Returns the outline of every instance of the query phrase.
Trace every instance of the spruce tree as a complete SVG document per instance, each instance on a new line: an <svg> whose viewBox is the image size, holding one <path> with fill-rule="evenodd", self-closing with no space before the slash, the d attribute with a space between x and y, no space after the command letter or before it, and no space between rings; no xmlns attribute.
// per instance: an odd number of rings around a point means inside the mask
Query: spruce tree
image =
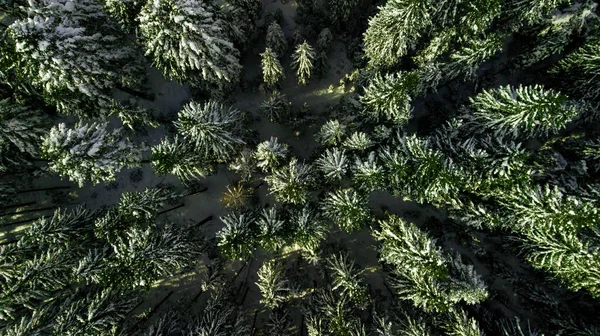
<svg viewBox="0 0 600 336"><path fill-rule="evenodd" d="M279 143L277 138L271 136L270 140L262 142L258 145L254 156L258 162L257 161L257 166L265 172L272 171L278 168L282 162L286 157L289 151L287 145Z"/></svg>
<svg viewBox="0 0 600 336"><path fill-rule="evenodd" d="M298 79L298 83L301 85L306 85L310 79L313 68L313 62L315 58L315 53L310 45L305 41L303 43L298 45L292 56L292 67L296 72Z"/></svg>
<svg viewBox="0 0 600 336"><path fill-rule="evenodd" d="M337 148L328 149L321 156L317 161L317 165L318 169L322 172L326 180L331 181L337 181L342 180L348 169L349 162L347 157L344 151Z"/></svg>
<svg viewBox="0 0 600 336"><path fill-rule="evenodd" d="M258 278L257 285L262 295L260 302L268 308L273 309L277 307L282 303L286 301L287 295L291 290L289 282L285 277L281 264L273 260L266 260L257 272Z"/></svg>
<svg viewBox="0 0 600 336"><path fill-rule="evenodd" d="M18 167L26 163L32 158L37 156L41 136L46 132L45 127L47 121L42 112L27 106L17 104L8 99L0 100L0 152L3 153L0 160L0 171L6 171L10 167Z"/></svg>
<svg viewBox="0 0 600 336"><path fill-rule="evenodd" d="M358 304L361 305L365 304L368 297L367 289L362 280L362 275L365 271L360 269L355 265L354 261L349 260L347 255L341 254L337 255L333 254L328 260L328 268L333 274L333 285L332 289L335 290L339 289L344 295L346 295Z"/></svg>
<svg viewBox="0 0 600 336"><path fill-rule="evenodd" d="M194 145L188 141L176 135L173 139L164 139L157 145L152 147L151 163L157 174L162 175L172 174L179 178L183 182L191 181L199 177L204 177L212 173L214 169L211 162L207 162L203 156L198 154Z"/></svg>
<svg viewBox="0 0 600 336"><path fill-rule="evenodd" d="M220 19L215 19L214 10L211 6L204 2L196 0L164 0L162 1L148 1L139 15L140 29L146 49L146 55L151 56L155 66L162 70L167 77L181 81L191 81L195 82L199 79L220 86L227 82L234 83L238 81L241 69L239 62L239 52L226 35L224 24Z"/></svg>
<svg viewBox="0 0 600 336"><path fill-rule="evenodd" d="M15 43L15 61L12 65L17 77L31 84L42 92L47 102L56 106L60 113L89 117L106 116L116 112L134 119L136 111L131 111L113 99L112 89L137 84L142 70L138 55L134 48L126 46L123 35L119 33L103 11L102 4L93 0L74 1L58 0L29 2L28 17L14 21L7 30L9 36Z"/></svg>
<svg viewBox="0 0 600 336"><path fill-rule="evenodd" d="M416 73L399 73L395 75L387 75L384 77L378 74L372 80L360 99L364 107L363 113L371 119L378 121L388 121L398 125L405 125L412 116L411 97L410 95L417 83Z"/></svg>
<svg viewBox="0 0 600 336"><path fill-rule="evenodd" d="M327 238L328 226L325 222L321 213L307 205L306 205L301 209L292 212L290 223L294 227L293 242L301 248L302 255L312 264L316 264L320 261L319 248L321 243Z"/></svg>
<svg viewBox="0 0 600 336"><path fill-rule="evenodd" d="M105 7L106 11L118 22L123 29L129 32L135 32L137 29L137 24L136 19L140 12L146 0L103 0Z"/></svg>
<svg viewBox="0 0 600 336"><path fill-rule="evenodd" d="M261 62L263 75L263 81L270 87L275 87L279 81L285 78L281 64L277 58L277 55L270 49L272 48L267 47L264 53L260 54L262 58Z"/></svg>
<svg viewBox="0 0 600 336"><path fill-rule="evenodd" d="M129 141L120 130L109 132L107 128L107 123L77 124L71 129L62 123L51 129L49 133L43 138L41 146L41 155L50 160L49 169L63 177L68 177L82 187L87 180L94 184L116 180L115 174L124 167L135 167L141 164L141 149Z"/></svg>
<svg viewBox="0 0 600 336"><path fill-rule="evenodd" d="M350 188L346 189L341 189L333 191L327 194L322 206L322 209L328 218L332 220L343 230L347 232L359 231L370 219L370 212L367 198L363 195Z"/></svg>
<svg viewBox="0 0 600 336"><path fill-rule="evenodd" d="M600 97L600 87L597 83L598 74L600 73L600 38L594 38L559 62L552 70L555 73L563 80L565 76L571 80L568 81L569 85L563 85L568 92L577 97L594 100Z"/></svg>
<svg viewBox="0 0 600 336"><path fill-rule="evenodd" d="M329 0L329 8L331 12L332 21L342 27L347 24L356 8L360 2L359 0Z"/></svg>
<svg viewBox="0 0 600 336"><path fill-rule="evenodd" d="M319 143L324 146L337 146L341 144L346 132L346 126L339 122L336 118L335 120L330 120L325 123L317 134L316 138Z"/></svg>
<svg viewBox="0 0 600 336"><path fill-rule="evenodd" d="M298 162L297 158L292 158L288 164L276 170L270 175L264 178L269 185L269 193L273 194L278 202L296 204L303 204L308 200L310 191L309 188L312 184L313 180L311 166L304 163Z"/></svg>
<svg viewBox="0 0 600 336"><path fill-rule="evenodd" d="M275 252L284 246L285 242L283 234L285 230L286 222L282 219L280 210L275 207L271 207L262 211L257 223L260 232L258 237L261 246L266 250Z"/></svg>
<svg viewBox="0 0 600 336"><path fill-rule="evenodd" d="M367 134L363 132L354 132L345 140L342 146L349 150L360 152L363 152L373 146L373 142Z"/></svg>
<svg viewBox="0 0 600 336"><path fill-rule="evenodd" d="M486 90L470 100L472 110L463 116L467 127L476 132L493 131L497 137L509 136L515 138L526 138L553 135L564 129L569 122L579 115L580 111L575 103L569 100L567 96L553 90L549 90L537 85L532 86L522 86L516 87L508 86L490 90Z"/></svg>
<svg viewBox="0 0 600 336"><path fill-rule="evenodd" d="M234 260L241 260L251 255L254 249L251 243L254 238L252 227L257 219L253 213L231 213L220 218L224 225L224 227L216 233L217 240L217 244L220 248L223 254L228 258Z"/></svg>
<svg viewBox="0 0 600 336"><path fill-rule="evenodd" d="M290 110L291 102L288 100L286 95L276 90L270 94L269 98L260 104L260 112L266 116L272 122L281 122L288 117Z"/></svg>
<svg viewBox="0 0 600 336"><path fill-rule="evenodd" d="M281 58L284 56L287 49L287 41L285 37L281 27L277 22L273 21L267 28L266 43L267 48L271 49L277 56L277 57Z"/></svg>

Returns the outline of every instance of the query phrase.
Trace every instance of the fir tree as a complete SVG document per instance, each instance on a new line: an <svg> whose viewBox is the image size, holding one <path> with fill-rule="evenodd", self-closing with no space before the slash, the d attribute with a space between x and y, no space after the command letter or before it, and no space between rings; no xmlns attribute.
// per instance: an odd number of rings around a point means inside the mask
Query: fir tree
<svg viewBox="0 0 600 336"><path fill-rule="evenodd" d="M234 156L238 149L244 142L239 136L241 125L241 112L233 107L226 108L225 106L214 101L209 101L204 104L197 103L192 101L183 107L178 116L179 117L175 124L179 132L185 137L186 141L193 143L195 148L194 151L197 155L219 162L227 161Z"/></svg>
<svg viewBox="0 0 600 336"><path fill-rule="evenodd" d="M600 97L600 87L597 83L598 74L600 73L600 38L594 38L559 62L551 71L562 77L566 76L572 80L568 81L573 85L564 85L565 89L576 97L581 97L587 99L594 100Z"/></svg>
<svg viewBox="0 0 600 336"><path fill-rule="evenodd" d="M399 73L395 75L387 75L383 77L379 74L374 77L360 99L364 107L363 113L375 121L386 120L398 125L405 125L411 117L412 112L410 92L415 88L417 78L415 73L409 73L405 74Z"/></svg>
<svg viewBox="0 0 600 336"><path fill-rule="evenodd" d="M569 122L579 115L579 110L573 102L569 101L568 97L558 92L536 85L526 87L520 86L516 88L509 86L484 91L475 97L470 99L472 111L463 116L467 126L475 132L494 131L496 136L510 136L514 138L548 136L556 133L565 128Z"/></svg>
<svg viewBox="0 0 600 336"><path fill-rule="evenodd" d="M251 181L252 178L257 169L257 161L252 150L245 149L229 164L228 168L233 171L239 174L243 181L247 182Z"/></svg>
<svg viewBox="0 0 600 336"><path fill-rule="evenodd" d="M333 272L333 285L332 289L335 290L340 289L343 294L346 295L360 305L364 305L368 297L366 286L362 283L362 274L364 271L358 269L353 261L348 260L347 256L343 254L333 255L328 259L328 264L329 270Z"/></svg>
<svg viewBox="0 0 600 336"><path fill-rule="evenodd" d="M315 58L315 53L310 45L305 41L303 43L298 45L292 57L292 67L296 72L298 79L298 83L301 85L306 85L310 79L313 68L313 62Z"/></svg>
<svg viewBox="0 0 600 336"><path fill-rule="evenodd" d="M449 320L443 326L448 336L483 336L485 335L479 326L478 321L471 317L468 317L465 311L461 309L452 313Z"/></svg>
<svg viewBox="0 0 600 336"><path fill-rule="evenodd" d="M280 216L280 212L276 207L272 207L269 209L264 209L261 214L257 222L260 233L259 234L260 243L263 248L268 251L276 251L284 245L285 241L282 236L283 231L285 228L285 221Z"/></svg>
<svg viewBox="0 0 600 336"><path fill-rule="evenodd" d="M254 215L250 213L231 213L220 218L224 225L224 226L221 230L217 232L217 243L224 255L233 260L240 260L245 258L252 254L254 248L248 243L253 240L252 226L254 225L256 219Z"/></svg>
<svg viewBox="0 0 600 336"><path fill-rule="evenodd" d="M341 144L346 131L346 126L342 124L336 119L327 121L321 128L316 137L317 141L324 146L337 146Z"/></svg>
<svg viewBox="0 0 600 336"><path fill-rule="evenodd" d="M285 279L284 273L281 265L273 260L266 260L257 272L258 278L257 285L262 295L260 302L268 308L273 309L277 307L287 299L287 295L291 290L288 280Z"/></svg>
<svg viewBox="0 0 600 336"><path fill-rule="evenodd" d="M361 1L356 0L329 0L329 8L331 12L332 20L335 23L343 27L350 19L353 13Z"/></svg>
<svg viewBox="0 0 600 336"><path fill-rule="evenodd" d="M138 16L145 2L144 0L103 0L105 4L105 8L108 13L120 24L122 28L129 32L135 32L137 29L136 17Z"/></svg>
<svg viewBox="0 0 600 336"><path fill-rule="evenodd" d="M352 168L353 173L352 178L354 185L360 190L368 193L384 187L385 181L384 169L378 161L375 152L371 152L369 156L366 160L361 160L357 158Z"/></svg>
<svg viewBox="0 0 600 336"><path fill-rule="evenodd" d="M8 99L0 100L0 150L3 154L0 160L0 171L4 171L8 170L8 166L18 167L37 155L41 136L46 132L44 125L48 122L41 111L26 106L15 104Z"/></svg>
<svg viewBox="0 0 600 336"><path fill-rule="evenodd" d="M261 62L264 82L270 87L275 87L279 81L285 78L281 64L277 58L275 53L271 49L267 47L264 53L260 54L262 58Z"/></svg>
<svg viewBox="0 0 600 336"><path fill-rule="evenodd" d="M301 204L307 201L309 197L309 188L312 184L313 179L310 165L298 162L296 158L292 158L288 165L282 167L274 171L271 175L266 177L265 180L269 185L269 192L275 196L275 199L279 202L297 204Z"/></svg>
<svg viewBox="0 0 600 336"><path fill-rule="evenodd" d="M343 145L346 149L358 151L359 152L363 152L370 148L373 144L373 142L367 134L363 132L354 132L344 141Z"/></svg>
<svg viewBox="0 0 600 336"><path fill-rule="evenodd" d="M226 30L222 21L214 18L213 8L203 2L196 0L164 0L162 1L148 1L139 15L140 29L146 48L146 54L152 57L155 65L168 77L182 81L194 80L196 76L212 84L221 85L225 82L235 83L239 78L241 67L239 63L239 52L226 35Z"/></svg>
<svg viewBox="0 0 600 336"><path fill-rule="evenodd" d="M260 108L261 113L268 117L271 122L280 122L288 116L290 108L291 102L289 102L286 95L279 92L280 91L274 90L271 94L268 99L261 103Z"/></svg>
<svg viewBox="0 0 600 336"><path fill-rule="evenodd" d="M333 38L333 36L329 28L324 28L319 34L317 40L317 48L319 52L324 52L326 53L330 49Z"/></svg>
<svg viewBox="0 0 600 336"><path fill-rule="evenodd" d="M261 168L265 172L274 170L278 168L282 162L286 157L289 151L287 148L287 145L279 143L277 138L271 136L270 140L262 142L258 145L254 156L258 162L257 161L257 166Z"/></svg>
<svg viewBox="0 0 600 336"><path fill-rule="evenodd" d="M196 151L195 146L186 140L177 136L172 139L164 139L157 145L152 147L151 163L157 174L162 175L172 174L179 178L181 181L186 182L193 180L199 177L204 177L213 172L213 168L210 162L208 162L200 155Z"/></svg>
<svg viewBox="0 0 600 336"><path fill-rule="evenodd" d="M28 17L14 21L8 29L8 34L15 43L16 62L12 65L18 78L25 80L41 90L48 103L55 105L60 113L71 114L82 116L105 116L116 112L134 118L126 108L115 101L112 96L112 89L137 84L141 67L136 50L125 46L124 37L120 34L114 35L115 28L102 10L102 4L96 1L88 0L74 2L65 0L45 1L30 2L28 9Z"/></svg>
<svg viewBox="0 0 600 336"><path fill-rule="evenodd" d="M277 22L273 21L267 28L266 43L267 48L271 49L279 58L283 57L287 49L287 41L284 35L283 31L281 27Z"/></svg>
<svg viewBox="0 0 600 336"><path fill-rule="evenodd" d="M236 211L243 211L248 207L251 200L252 194L252 189L246 187L241 183L236 183L231 185L227 186L226 190L220 200L221 204L222 204L227 208Z"/></svg>
<svg viewBox="0 0 600 336"><path fill-rule="evenodd" d="M320 244L326 239L328 231L328 226L324 221L322 215L317 211L306 205L301 209L293 212L291 216L291 223L294 227L293 241L301 248L301 253L310 263L315 264L320 260L319 251Z"/></svg>
<svg viewBox="0 0 600 336"><path fill-rule="evenodd" d="M322 208L325 214L339 226L343 230L347 232L351 232L360 230L364 224L368 223L370 216L370 210L369 210L366 197L362 195L354 190L349 188L350 189L341 189L328 193L324 201Z"/></svg>
<svg viewBox="0 0 600 336"><path fill-rule="evenodd" d="M318 169L322 172L326 180L331 181L337 181L342 180L348 169L348 160L346 156L344 151L337 148L332 149L328 149L321 156L317 161L317 165Z"/></svg>
<svg viewBox="0 0 600 336"><path fill-rule="evenodd" d="M140 165L141 159L141 150L123 136L120 130L110 133L107 129L107 124L94 123L87 125L79 123L72 129L67 128L66 124L62 123L57 126L53 127L47 135L42 139L41 152L42 156L50 160L49 169L63 177L68 177L82 187L87 180L95 184L105 181L114 181L116 172L125 167L135 167Z"/></svg>

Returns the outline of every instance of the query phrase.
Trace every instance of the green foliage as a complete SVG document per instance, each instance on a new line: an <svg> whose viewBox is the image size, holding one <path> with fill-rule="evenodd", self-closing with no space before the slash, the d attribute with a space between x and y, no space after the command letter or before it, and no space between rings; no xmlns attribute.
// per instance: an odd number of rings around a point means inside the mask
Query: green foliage
<svg viewBox="0 0 600 336"><path fill-rule="evenodd" d="M485 90L474 98L470 99L472 110L463 116L467 127L475 132L493 132L498 137L526 138L553 135L565 128L568 123L578 116L580 112L575 103L569 101L568 97L556 91L545 89L537 84L533 86L522 86L516 87L508 86L490 90Z"/></svg>
<svg viewBox="0 0 600 336"><path fill-rule="evenodd" d="M277 58L277 55L270 49L272 48L267 47L264 53L260 54L262 58L261 63L263 75L263 79L266 84L270 87L274 87L278 82L285 78L282 65Z"/></svg>
<svg viewBox="0 0 600 336"><path fill-rule="evenodd" d="M298 83L301 85L306 85L310 79L313 68L313 62L315 58L315 53L312 47L305 41L303 43L298 45L295 50L292 56L292 60L291 66L296 72L298 79Z"/></svg>
<svg viewBox="0 0 600 336"><path fill-rule="evenodd" d="M125 167L135 167L140 165L141 159L141 148L137 147L121 134L120 129L111 133L107 130L107 123L102 124L94 123L87 125L80 123L70 130L63 122L51 129L49 133L43 138L41 146L41 155L50 160L49 170L57 173L63 177L68 177L82 187L86 181L91 181L94 185L104 181L114 181L116 172Z"/></svg>
<svg viewBox="0 0 600 336"><path fill-rule="evenodd" d="M367 134L363 132L354 132L344 141L343 145L346 149L353 150L360 152L363 152L373 146L373 142Z"/></svg>
<svg viewBox="0 0 600 336"><path fill-rule="evenodd" d="M284 272L281 265L277 262L273 260L266 260L257 273L258 278L257 285L262 295L260 302L266 306L267 308L274 309L287 300L287 295L291 290L289 281L285 279Z"/></svg>
<svg viewBox="0 0 600 336"><path fill-rule="evenodd" d="M411 98L410 94L415 87L417 83L416 73L398 73L395 75L385 75L385 77L378 74L374 77L366 88L364 94L359 98L364 107L363 113L371 119L377 122L382 121L390 121L397 125L405 125L412 116Z"/></svg>
<svg viewBox="0 0 600 336"><path fill-rule="evenodd" d="M453 258L436 245L434 240L411 223L407 223L395 216L390 215L388 219L379 221L380 229L373 231L373 235L380 243L380 259L393 267L393 284L402 299L412 301L413 305L426 311L446 312L455 310L455 305L462 301L468 304L475 304L486 299L488 295L487 288L473 268L464 264L458 257Z"/></svg>
<svg viewBox="0 0 600 336"><path fill-rule="evenodd" d="M182 81L195 80L199 78L210 83L221 85L225 82L237 82L242 68L239 62L239 52L227 36L224 22L219 19L215 19L212 7L203 2L179 0L166 0L164 1L148 1L142 10L138 18L140 25L140 32L143 38L147 56L151 56L155 66L162 70L165 76Z"/></svg>
<svg viewBox="0 0 600 336"><path fill-rule="evenodd" d="M340 189L328 193L324 201L322 208L327 217L332 220L343 230L347 232L359 231L370 219L370 212L367 198L363 195L350 188L346 189Z"/></svg>
<svg viewBox="0 0 600 336"><path fill-rule="evenodd" d="M139 14L145 1L141 0L103 0L106 10L121 26L125 30L129 32L134 32L137 28L136 18Z"/></svg>
<svg viewBox="0 0 600 336"><path fill-rule="evenodd" d="M464 310L458 310L451 313L450 320L446 322L443 326L448 336L484 336L485 334L481 330L477 321L473 318L468 316Z"/></svg>
<svg viewBox="0 0 600 336"><path fill-rule="evenodd" d="M360 160L358 157L352 167L353 176L352 174L352 180L355 186L360 190L367 193L371 192L384 187L385 185L385 180L384 169L378 161L375 152L371 152L366 160Z"/></svg>
<svg viewBox="0 0 600 336"><path fill-rule="evenodd" d="M0 100L0 153L2 153L0 160L0 171L6 171L11 167L18 167L22 165L26 165L29 160L37 155L41 137L46 131L44 126L49 122L40 111L27 106L16 104L12 102L8 99Z"/></svg>
<svg viewBox="0 0 600 336"><path fill-rule="evenodd" d="M257 169L257 161L254 154L251 150L246 149L241 152L228 166L229 169L239 174L243 181L247 182L251 181L252 178Z"/></svg>
<svg viewBox="0 0 600 336"><path fill-rule="evenodd" d="M162 175L172 174L179 178L181 181L186 182L193 180L199 177L204 177L213 172L213 168L211 164L202 158L202 156L197 154L195 146L178 136L172 139L164 139L157 145L152 147L151 164L157 174Z"/></svg>
<svg viewBox="0 0 600 336"><path fill-rule="evenodd" d="M253 240L253 234L251 226L255 223L256 219L254 214L250 213L231 213L220 218L224 225L224 227L216 233L217 240L217 244L220 248L223 254L228 258L234 260L241 260L251 255L254 249L252 245L248 243Z"/></svg>
<svg viewBox="0 0 600 336"><path fill-rule="evenodd" d="M273 171L278 168L281 164L286 158L289 151L287 148L287 145L279 143L277 138L271 136L270 140L259 143L255 152L254 156L257 161L257 167L261 168L265 172L269 171Z"/></svg>
<svg viewBox="0 0 600 336"><path fill-rule="evenodd" d="M531 25L539 23L548 17L554 9L556 9L559 5L570 2L570 0L540 0L536 1L511 1L507 4L509 5L508 13L519 18L519 24L524 24Z"/></svg>
<svg viewBox="0 0 600 336"><path fill-rule="evenodd" d="M269 193L273 194L277 202L297 204L303 204L310 198L309 189L313 181L311 166L304 163L298 162L296 158L292 158L288 165L282 167L276 170L270 175L264 178L269 185Z"/></svg>
<svg viewBox="0 0 600 336"><path fill-rule="evenodd" d="M568 93L572 93L575 97L579 97L594 100L600 97L600 87L597 83L598 76L600 73L600 39L597 38L590 41L563 59L552 69L554 73L558 74L564 80L565 76L570 79L569 84L564 86Z"/></svg>
<svg viewBox="0 0 600 336"><path fill-rule="evenodd" d="M287 41L285 37L281 27L278 23L274 21L269 25L267 29L266 42L267 48L271 49L279 58L283 57L287 49Z"/></svg>
<svg viewBox="0 0 600 336"><path fill-rule="evenodd" d="M271 122L279 122L284 121L287 116L289 115L291 102L288 100L286 95L279 92L280 91L275 90L271 94L268 99L261 103L260 108L261 113L268 117Z"/></svg>
<svg viewBox="0 0 600 336"><path fill-rule="evenodd" d="M341 144L345 135L346 130L346 126L342 124L336 119L334 120L330 120L325 123L317 134L316 139L321 145L326 146L337 146Z"/></svg>
<svg viewBox="0 0 600 336"><path fill-rule="evenodd" d="M351 18L352 14L355 10L358 5L359 5L360 1L356 0L329 0L328 2L329 8L331 12L332 21L337 24L343 27Z"/></svg>
<svg viewBox="0 0 600 336"><path fill-rule="evenodd" d="M209 101L203 104L197 103L192 101L183 107L179 113L179 117L175 124L178 130L184 137L186 141L194 144L194 153L204 158L212 161L223 162L231 159L238 152L238 148L245 143L240 137L241 129L241 111L231 107L227 108L223 105L214 101Z"/></svg>
<svg viewBox="0 0 600 336"><path fill-rule="evenodd" d="M333 36L329 28L324 28L319 34L317 40L317 50L321 52L326 52L330 49L333 38Z"/></svg>
<svg viewBox="0 0 600 336"><path fill-rule="evenodd" d="M282 238L282 234L285 226L285 221L281 219L280 212L277 208L273 207L269 209L264 209L261 214L257 222L259 230L259 237L261 246L268 251L276 251L283 246L285 242Z"/></svg>
<svg viewBox="0 0 600 336"><path fill-rule="evenodd" d="M323 174L326 180L331 181L339 181L343 179L348 169L348 159L344 151L337 148L327 149L316 162L318 168Z"/></svg>
<svg viewBox="0 0 600 336"><path fill-rule="evenodd" d="M359 305L365 305L368 298L367 288L363 283L361 278L365 270L361 270L355 265L354 261L350 261L347 256L343 254L333 255L328 259L328 268L333 274L333 283L332 289L336 290L340 289L342 295L346 295Z"/></svg>
<svg viewBox="0 0 600 336"><path fill-rule="evenodd" d="M293 212L291 216L291 223L294 227L293 241L301 248L301 253L310 263L315 264L319 261L319 245L326 239L329 228L323 219L322 214L306 205L303 208Z"/></svg>

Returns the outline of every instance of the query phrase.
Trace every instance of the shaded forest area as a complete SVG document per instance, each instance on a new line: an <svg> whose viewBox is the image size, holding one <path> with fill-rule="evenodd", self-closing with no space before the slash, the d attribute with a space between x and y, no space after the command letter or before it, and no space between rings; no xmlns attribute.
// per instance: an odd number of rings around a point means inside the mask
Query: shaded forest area
<svg viewBox="0 0 600 336"><path fill-rule="evenodd" d="M600 285L600 165L599 116L600 34L596 0L569 0L0 0L0 335L300 335L316 336L485 335L600 335Z"/></svg>

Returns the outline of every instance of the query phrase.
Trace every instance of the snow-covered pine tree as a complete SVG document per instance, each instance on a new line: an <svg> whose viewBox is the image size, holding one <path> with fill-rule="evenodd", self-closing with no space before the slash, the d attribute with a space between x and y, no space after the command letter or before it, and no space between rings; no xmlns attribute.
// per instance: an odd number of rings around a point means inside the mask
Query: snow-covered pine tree
<svg viewBox="0 0 600 336"><path fill-rule="evenodd" d="M330 29L328 28L324 28L319 34L317 40L317 49L319 52L323 52L327 53L330 49L333 38L333 36Z"/></svg>
<svg viewBox="0 0 600 336"><path fill-rule="evenodd" d="M141 11L142 8L146 2L146 0L101 0L104 2L106 11L120 24L123 29L129 32L135 32L137 29L137 24L136 19Z"/></svg>
<svg viewBox="0 0 600 336"><path fill-rule="evenodd" d="M412 115L411 94L418 82L417 74L413 72L404 73L400 72L394 75L390 74L383 76L377 74L365 89L364 94L359 98L364 107L363 112L369 118L377 122L382 121L388 121L400 126L406 124Z"/></svg>
<svg viewBox="0 0 600 336"><path fill-rule="evenodd" d="M288 116L290 109L291 102L288 100L286 95L276 90L271 93L268 99L261 103L260 108L261 113L268 117L271 122L279 122L283 120Z"/></svg>
<svg viewBox="0 0 600 336"><path fill-rule="evenodd" d="M346 189L339 189L328 193L324 201L323 202L322 209L326 216L339 226L343 230L347 232L359 231L370 219L370 210L368 206L368 199L362 194L350 188Z"/></svg>
<svg viewBox="0 0 600 336"><path fill-rule="evenodd" d="M47 121L41 111L34 109L30 107L14 103L9 99L0 100L0 152L4 154L0 158L0 171L7 171L9 166L17 167L37 155L41 136L47 131L45 128Z"/></svg>
<svg viewBox="0 0 600 336"><path fill-rule="evenodd" d="M262 58L261 63L263 75L263 80L267 85L268 87L272 88L276 86L278 82L285 78L284 72L280 62L276 55L271 48L267 47L264 53L260 54Z"/></svg>
<svg viewBox="0 0 600 336"><path fill-rule="evenodd" d="M293 60L291 64L292 68L296 71L296 74L298 78L298 83L301 85L306 85L310 79L313 68L313 62L315 57L315 53L312 47L305 41L297 46L292 57Z"/></svg>
<svg viewBox="0 0 600 336"><path fill-rule="evenodd" d="M358 268L355 264L353 260L349 260L348 256L342 253L338 254L334 254L327 259L329 269L333 274L333 280L332 289L335 290L340 289L343 295L347 295L351 299L358 305L364 305L368 297L367 287L365 285L362 280L362 275L365 271Z"/></svg>
<svg viewBox="0 0 600 336"><path fill-rule="evenodd" d="M252 188L248 188L241 183L235 183L228 186L220 199L221 204L226 208L236 211L242 211L248 207L252 197Z"/></svg>
<svg viewBox="0 0 600 336"><path fill-rule="evenodd" d="M141 165L141 147L132 143L123 135L121 130L110 132L107 128L107 123L77 124L72 128L67 128L66 124L62 123L51 129L49 133L43 138L41 146L41 155L50 160L49 169L63 177L67 177L82 187L87 180L95 184L102 182L114 181L116 172L125 167L135 167Z"/></svg>
<svg viewBox="0 0 600 336"><path fill-rule="evenodd" d="M214 8L205 2L197 0L150 0L143 8L138 18L140 25L140 32L143 37L147 55L151 56L155 65L168 77L182 81L190 81L194 82L198 79L220 86L227 82L233 83L237 82L242 68L239 62L239 52L226 34L226 30L222 21L214 18Z"/></svg>
<svg viewBox="0 0 600 336"><path fill-rule="evenodd" d="M267 308L274 309L287 300L288 295L292 289L290 286L289 281L285 277L284 271L281 264L274 260L266 260L257 272L258 280L256 283L262 295L261 303L264 304Z"/></svg>
<svg viewBox="0 0 600 336"><path fill-rule="evenodd" d="M361 160L357 157L352 169L353 174L352 179L353 183L356 188L364 192L368 193L384 187L385 181L384 169L377 159L376 152L371 152L366 160Z"/></svg>
<svg viewBox="0 0 600 336"><path fill-rule="evenodd" d="M523 24L530 25L537 24L541 22L549 16L550 16L551 12L561 5L570 2L569 0L542 0L532 1L515 0L507 2L506 13L518 19L516 24L523 25Z"/></svg>
<svg viewBox="0 0 600 336"><path fill-rule="evenodd" d="M179 133L182 134L187 142L194 144L194 153L212 161L223 162L227 161L236 155L239 150L245 143L240 137L242 116L240 111L231 107L228 108L221 104L211 100L203 104L199 103L193 101L185 105L178 115L178 120L174 123Z"/></svg>
<svg viewBox="0 0 600 336"><path fill-rule="evenodd" d="M179 178L183 182L191 181L199 177L204 177L212 173L214 169L211 162L209 162L203 157L197 153L195 145L184 139L176 136L172 139L164 139L158 144L152 147L151 163L157 174L162 175L172 174Z"/></svg>
<svg viewBox="0 0 600 336"><path fill-rule="evenodd" d="M270 175L264 178L269 185L269 193L273 194L278 202L297 204L303 204L308 200L310 191L309 189L313 181L311 166L304 163L298 162L297 158L292 158L288 164L276 170Z"/></svg>
<svg viewBox="0 0 600 336"><path fill-rule="evenodd" d="M343 143L342 146L347 149L352 151L363 152L372 147L374 143L366 133L357 131L352 133Z"/></svg>
<svg viewBox="0 0 600 336"><path fill-rule="evenodd" d="M325 123L317 134L316 139L321 145L326 146L337 146L341 144L346 133L346 126L339 122L336 118L335 120L330 120Z"/></svg>
<svg viewBox="0 0 600 336"><path fill-rule="evenodd" d="M354 11L361 1L357 0L329 0L329 9L331 13L332 21L342 27L347 24L351 17Z"/></svg>
<svg viewBox="0 0 600 336"><path fill-rule="evenodd" d="M474 132L493 132L498 137L528 138L553 135L565 128L567 124L580 114L577 104L561 93L550 89L546 89L539 85L514 87L510 85L489 90L485 90L474 98L470 98L471 108L461 117L465 122L465 126Z"/></svg>
<svg viewBox="0 0 600 336"><path fill-rule="evenodd" d="M232 260L241 260L251 255L254 249L255 236L252 230L256 220L255 214L247 212L248 213L232 213L221 217L220 219L224 225L222 229L216 233L217 240L217 244L225 256Z"/></svg>
<svg viewBox="0 0 600 336"><path fill-rule="evenodd" d="M413 305L426 311L447 312L454 310L454 306L462 301L468 304L475 304L484 300L488 297L487 288L472 266L464 265L459 257L453 258L436 245L435 241L413 224L405 221L391 214L387 219L378 221L381 229L372 231L374 238L380 242L380 260L393 267L393 285L396 289L401 299L412 301Z"/></svg>
<svg viewBox="0 0 600 336"><path fill-rule="evenodd" d="M277 22L273 21L267 28L266 43L267 48L270 48L280 59L284 56L287 49L287 41L284 35L283 31L281 27Z"/></svg>
<svg viewBox="0 0 600 336"><path fill-rule="evenodd" d="M252 178L257 169L257 161L254 156L254 152L249 149L244 149L228 166L229 169L239 174L242 179L242 181L247 182L251 181Z"/></svg>
<svg viewBox="0 0 600 336"><path fill-rule="evenodd" d="M345 151L338 148L334 148L332 149L327 149L316 162L318 168L323 174L326 180L331 181L339 181L343 179L348 169L349 164L347 156L345 155Z"/></svg>
<svg viewBox="0 0 600 336"><path fill-rule="evenodd" d="M321 213L307 205L300 209L292 212L290 224L294 227L293 240L301 249L301 253L311 264L317 264L320 259L319 250L320 244L327 238L327 234L329 230L328 226L325 222Z"/></svg>
<svg viewBox="0 0 600 336"><path fill-rule="evenodd" d="M277 207L271 207L268 209L263 209L259 218L257 221L257 225L260 231L258 236L259 242L263 249L267 251L277 252L286 242L283 235L284 233L286 222L282 219L281 212Z"/></svg>
<svg viewBox="0 0 600 336"><path fill-rule="evenodd" d="M142 70L137 51L132 47L126 46L123 35L117 31L103 11L102 4L94 0L71 1L65 0L41 0L29 2L27 18L15 20L8 28L8 34L15 43L16 60L12 66L18 78L30 83L41 90L48 103L55 105L60 113L84 116L106 116L113 113L125 114L133 117L127 109L112 98L112 89L138 84Z"/></svg>
<svg viewBox="0 0 600 336"><path fill-rule="evenodd" d="M285 159L289 151L287 148L287 145L279 143L277 137L271 137L270 140L262 142L258 144L254 157L258 160L257 165L259 167L265 172L272 171L278 168Z"/></svg>
<svg viewBox="0 0 600 336"><path fill-rule="evenodd" d="M567 56L556 65L551 71L561 77L561 82L567 82L567 85L563 85L564 89L574 97L594 100L600 97L600 87L597 80L600 73L600 38L593 38L583 46ZM564 81L565 75L570 81Z"/></svg>

